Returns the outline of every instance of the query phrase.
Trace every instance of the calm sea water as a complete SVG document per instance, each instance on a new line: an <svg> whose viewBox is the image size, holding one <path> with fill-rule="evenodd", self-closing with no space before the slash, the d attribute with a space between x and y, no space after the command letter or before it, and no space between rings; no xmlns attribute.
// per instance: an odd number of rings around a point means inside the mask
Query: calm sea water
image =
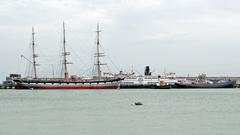
<svg viewBox="0 0 240 135"><path fill-rule="evenodd" d="M176 89L166 90L147 89L135 90L126 90L105 90L99 91L95 90L89 91L90 90L78 91L71 90L61 91L45 91L36 90L30 91L0 90L0 135L240 135L240 89L213 89L209 90L205 89L199 90L180 90ZM131 105L137 101L141 101L144 106L137 106Z"/></svg>

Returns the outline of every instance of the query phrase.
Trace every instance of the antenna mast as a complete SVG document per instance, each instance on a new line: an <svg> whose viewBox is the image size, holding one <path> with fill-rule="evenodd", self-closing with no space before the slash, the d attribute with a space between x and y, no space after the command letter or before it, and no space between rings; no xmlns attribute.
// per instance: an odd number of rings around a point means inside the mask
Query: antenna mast
<svg viewBox="0 0 240 135"><path fill-rule="evenodd" d="M34 27L32 27L32 55L33 63L32 61L33 66L34 76L35 80L37 77L37 73L36 66L38 66L38 64L36 62L36 57L38 57L37 53L36 55L35 52L35 38Z"/></svg>
<svg viewBox="0 0 240 135"><path fill-rule="evenodd" d="M67 61L67 55L70 55L70 52L66 52L66 45L65 30L65 24L63 21L63 56L64 60L63 58L64 70L64 80L68 80L69 78L69 76L67 68L67 64L72 64L68 62Z"/></svg>
<svg viewBox="0 0 240 135"><path fill-rule="evenodd" d="M101 65L105 65L106 64L102 64L100 61L100 57L103 57L104 55L104 53L100 53L100 45L99 36L101 31L99 29L99 24L97 24L97 32L96 30L97 34L97 53L95 53L96 60L96 64L95 64L97 67L97 74L98 76L97 77L99 81L101 78Z"/></svg>

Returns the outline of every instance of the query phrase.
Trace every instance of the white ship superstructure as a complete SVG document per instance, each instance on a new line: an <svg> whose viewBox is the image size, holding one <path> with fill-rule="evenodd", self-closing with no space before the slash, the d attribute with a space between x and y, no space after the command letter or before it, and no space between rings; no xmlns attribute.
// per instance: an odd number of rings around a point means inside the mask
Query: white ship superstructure
<svg viewBox="0 0 240 135"><path fill-rule="evenodd" d="M131 73L126 75L125 79L121 81L121 85L123 88L132 87L134 88L141 87L145 88L159 86L170 86L175 85L178 81L176 78L175 73L170 73L166 74L159 76L161 75L151 75L150 69L149 66L146 66L145 72L144 75L138 74L137 74L134 72Z"/></svg>

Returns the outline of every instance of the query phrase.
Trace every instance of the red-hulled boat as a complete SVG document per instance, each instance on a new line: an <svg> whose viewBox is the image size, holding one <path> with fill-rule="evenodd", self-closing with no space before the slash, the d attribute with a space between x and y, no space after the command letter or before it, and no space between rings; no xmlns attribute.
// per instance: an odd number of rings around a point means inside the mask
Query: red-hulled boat
<svg viewBox="0 0 240 135"><path fill-rule="evenodd" d="M77 90L88 89L119 89L120 87L120 82L118 81L122 80L121 78L111 77L102 77L101 75L101 71L100 66L102 65L99 58L105 56L100 51L99 35L100 31L99 29L99 25L97 25L97 53L95 53L96 61L95 65L96 65L97 72L97 76L92 79L80 79L80 77L76 79L77 78L69 78L69 75L67 69L67 64L71 64L67 61L67 55L70 55L70 52L66 52L65 28L65 25L63 22L63 58L64 74L64 78L48 78L42 79L44 78L38 78L37 75L36 67L38 64L36 63L36 59L37 55L35 53L34 32L33 28L32 31L32 61L31 61L27 59L33 66L34 76L34 78L23 78L15 79L16 84L15 88L18 89L55 89L60 90L73 89ZM23 55L22 57L26 59Z"/></svg>
<svg viewBox="0 0 240 135"><path fill-rule="evenodd" d="M17 84L15 88L18 89L119 89L120 87L119 79L115 79L107 81L73 81L55 80L43 80L37 79L33 80L19 79L20 80L15 80L15 81Z"/></svg>

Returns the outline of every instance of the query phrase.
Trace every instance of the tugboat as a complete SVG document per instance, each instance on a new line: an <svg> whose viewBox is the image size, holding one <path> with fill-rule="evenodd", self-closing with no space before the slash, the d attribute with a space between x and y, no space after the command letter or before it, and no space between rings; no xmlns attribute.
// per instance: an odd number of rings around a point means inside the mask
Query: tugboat
<svg viewBox="0 0 240 135"><path fill-rule="evenodd" d="M34 30L32 27L32 61L31 61L27 59L33 66L34 76L33 78L25 78L15 79L16 84L15 88L18 89L32 89L30 90L37 89L55 89L59 90L72 89L79 89L77 90L84 89L116 89L120 88L120 82L118 81L122 80L121 78L113 77L106 77L102 76L101 65L103 65L100 61L100 57L104 57L104 53L100 52L100 48L99 35L100 31L99 28L99 24L97 24L97 41L96 43L97 47L97 51L95 54L96 61L95 64L97 71L97 76L90 79L86 79L78 77L73 77L75 78L69 77L69 75L67 65L72 63L67 61L67 56L71 53L66 51L65 27L64 21L63 23L63 60L64 74L64 78L39 78L37 75L37 70L36 66L38 66L36 59L37 55L35 53Z"/></svg>
<svg viewBox="0 0 240 135"><path fill-rule="evenodd" d="M206 74L202 74L198 76L198 78L194 81L190 81L180 82L175 84L176 88L235 88L236 82L234 81L229 80L225 80L211 81L207 80Z"/></svg>

